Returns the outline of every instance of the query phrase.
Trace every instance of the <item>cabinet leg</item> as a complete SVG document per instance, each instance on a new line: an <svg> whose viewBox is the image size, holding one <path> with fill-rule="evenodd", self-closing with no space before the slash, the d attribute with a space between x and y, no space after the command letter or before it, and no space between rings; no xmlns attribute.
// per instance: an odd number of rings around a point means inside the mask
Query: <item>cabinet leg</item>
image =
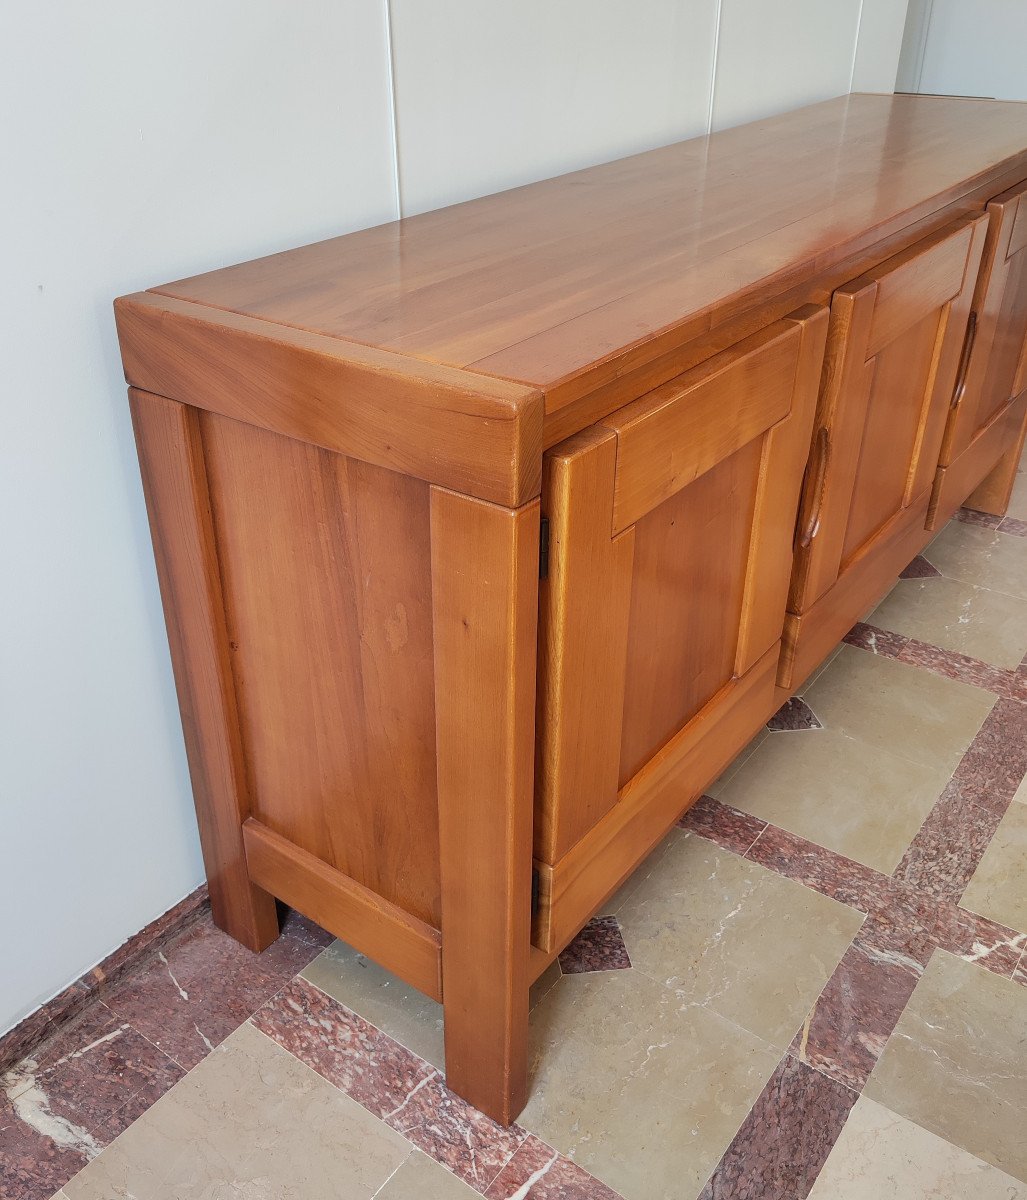
<svg viewBox="0 0 1027 1200"><path fill-rule="evenodd" d="M187 749L202 848L215 923L252 951L261 951L279 935L275 899L249 881L241 829L249 808L226 624L199 421L196 410L165 398L130 388L130 402Z"/></svg>
<svg viewBox="0 0 1027 1200"><path fill-rule="evenodd" d="M1006 513L1019 467L1027 430L1027 419L1021 426L1017 440L965 502L966 507L1001 517Z"/></svg>
<svg viewBox="0 0 1027 1200"><path fill-rule="evenodd" d="M512 1123L526 1102L532 834L535 658L537 613L539 501L512 511L436 488L431 501L432 568L442 916L442 962L447 1082L449 1087L502 1125Z"/></svg>

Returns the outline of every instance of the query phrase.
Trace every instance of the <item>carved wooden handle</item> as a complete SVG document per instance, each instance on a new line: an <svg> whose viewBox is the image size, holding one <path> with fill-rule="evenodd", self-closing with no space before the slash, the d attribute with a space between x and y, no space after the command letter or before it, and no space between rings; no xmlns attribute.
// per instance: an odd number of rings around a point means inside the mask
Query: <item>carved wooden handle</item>
<svg viewBox="0 0 1027 1200"><path fill-rule="evenodd" d="M807 494L813 498L799 537L799 546L808 547L816 536L820 527L822 510L831 453L830 436L827 427L821 427L818 431L814 442L813 461L813 469L810 476L811 486Z"/></svg>
<svg viewBox="0 0 1027 1200"><path fill-rule="evenodd" d="M976 336L978 319L975 311L971 311L968 319L966 337L964 343L956 384L952 399L951 406L954 410L961 402L965 391L970 361Z"/></svg>

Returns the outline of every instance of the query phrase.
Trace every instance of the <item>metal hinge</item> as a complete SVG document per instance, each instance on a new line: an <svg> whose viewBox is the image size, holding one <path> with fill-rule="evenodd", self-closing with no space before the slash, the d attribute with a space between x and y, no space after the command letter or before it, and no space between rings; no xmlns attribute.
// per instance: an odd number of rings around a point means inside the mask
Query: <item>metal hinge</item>
<svg viewBox="0 0 1027 1200"><path fill-rule="evenodd" d="M540 877L538 868L533 866L531 880L531 916L533 917L538 913L540 905Z"/></svg>
<svg viewBox="0 0 1027 1200"><path fill-rule="evenodd" d="M542 516L540 523L539 550L539 577L543 579L548 578L550 547L550 523L548 517Z"/></svg>

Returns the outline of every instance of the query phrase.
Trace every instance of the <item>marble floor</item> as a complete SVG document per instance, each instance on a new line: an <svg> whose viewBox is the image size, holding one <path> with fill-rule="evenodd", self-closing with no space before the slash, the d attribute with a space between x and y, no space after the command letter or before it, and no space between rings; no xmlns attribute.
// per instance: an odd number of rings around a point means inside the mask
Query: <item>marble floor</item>
<svg viewBox="0 0 1027 1200"><path fill-rule="evenodd" d="M302 918L290 914L281 940L255 957L214 928L204 908L132 970L82 996L78 1015L0 1079L0 1195L6 1200L322 1200L471 1200L803 1200L1027 1200L1027 484L1020 484L1006 520L963 511L909 567L893 591L770 723L533 988L530 1100L516 1127L501 1129L444 1088L441 1009Z"/></svg>

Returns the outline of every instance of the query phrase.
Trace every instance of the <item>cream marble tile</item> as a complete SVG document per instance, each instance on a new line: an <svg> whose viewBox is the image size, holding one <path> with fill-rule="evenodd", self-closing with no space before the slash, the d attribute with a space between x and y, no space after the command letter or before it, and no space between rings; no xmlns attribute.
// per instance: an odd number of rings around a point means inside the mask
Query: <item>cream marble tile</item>
<svg viewBox="0 0 1027 1200"><path fill-rule="evenodd" d="M633 967L673 990L683 1004L711 1009L781 1050L785 1050L862 923L862 914L698 837L678 830L675 838L639 874L639 883L616 913Z"/></svg>
<svg viewBox="0 0 1027 1200"><path fill-rule="evenodd" d="M352 1010L422 1058L444 1071L443 1007L342 942L336 940L304 969L301 976ZM560 977L559 965L554 962L532 987L530 1002L532 1009Z"/></svg>
<svg viewBox="0 0 1027 1200"><path fill-rule="evenodd" d="M1027 1107L1027 988L940 950L933 955L866 1086L864 1094L1021 1181L1027 1181L1027 1140L1024 1136Z"/></svg>
<svg viewBox="0 0 1027 1200"><path fill-rule="evenodd" d="M924 552L924 556L947 577L1027 600L1027 539L958 521L951 521Z"/></svg>
<svg viewBox="0 0 1027 1200"><path fill-rule="evenodd" d="M890 876L948 780L950 772L946 765L914 763L878 746L872 747L835 728L772 734L729 779L720 781L710 790L715 798Z"/></svg>
<svg viewBox="0 0 1027 1200"><path fill-rule="evenodd" d="M274 1197L278 1200L324 1200L328 1180L335 1200L368 1200L410 1155L409 1143L251 1025L244 1024L64 1187L68 1200L212 1200L216 1197Z"/></svg>
<svg viewBox="0 0 1027 1200"><path fill-rule="evenodd" d="M1020 784L1012 799L1016 802L1023 804L1027 804L1027 777L1025 777Z"/></svg>
<svg viewBox="0 0 1027 1200"><path fill-rule="evenodd" d="M962 897L961 906L1021 932L1027 932L1027 804L1019 803L1010 805Z"/></svg>
<svg viewBox="0 0 1027 1200"><path fill-rule="evenodd" d="M414 1151L382 1188L373 1194L375 1200L472 1200L480 1194L449 1171L419 1151Z"/></svg>
<svg viewBox="0 0 1027 1200"><path fill-rule="evenodd" d="M856 1103L809 1196L809 1200L968 1200L1027 1200L1027 1188L1012 1177L864 1096Z"/></svg>
<svg viewBox="0 0 1027 1200"><path fill-rule="evenodd" d="M992 693L845 645L831 666L803 696L827 728L841 730L871 746L928 766L947 766L951 773L997 699Z"/></svg>
<svg viewBox="0 0 1027 1200"><path fill-rule="evenodd" d="M518 1122L576 1161L629 1200L677 1200L697 1194L777 1064L780 1052L707 1008L692 1005L636 970L564 977L537 1008L532 1026L532 1084L529 1102Z"/></svg>
<svg viewBox="0 0 1027 1200"><path fill-rule="evenodd" d="M1006 515L1021 520L1027 520L1027 458L1023 458L1015 479L1009 506Z"/></svg>
<svg viewBox="0 0 1027 1200"><path fill-rule="evenodd" d="M941 578L900 580L889 594L867 619L871 624L1006 668L1017 667L1027 649L1027 601L958 580Z"/></svg>

